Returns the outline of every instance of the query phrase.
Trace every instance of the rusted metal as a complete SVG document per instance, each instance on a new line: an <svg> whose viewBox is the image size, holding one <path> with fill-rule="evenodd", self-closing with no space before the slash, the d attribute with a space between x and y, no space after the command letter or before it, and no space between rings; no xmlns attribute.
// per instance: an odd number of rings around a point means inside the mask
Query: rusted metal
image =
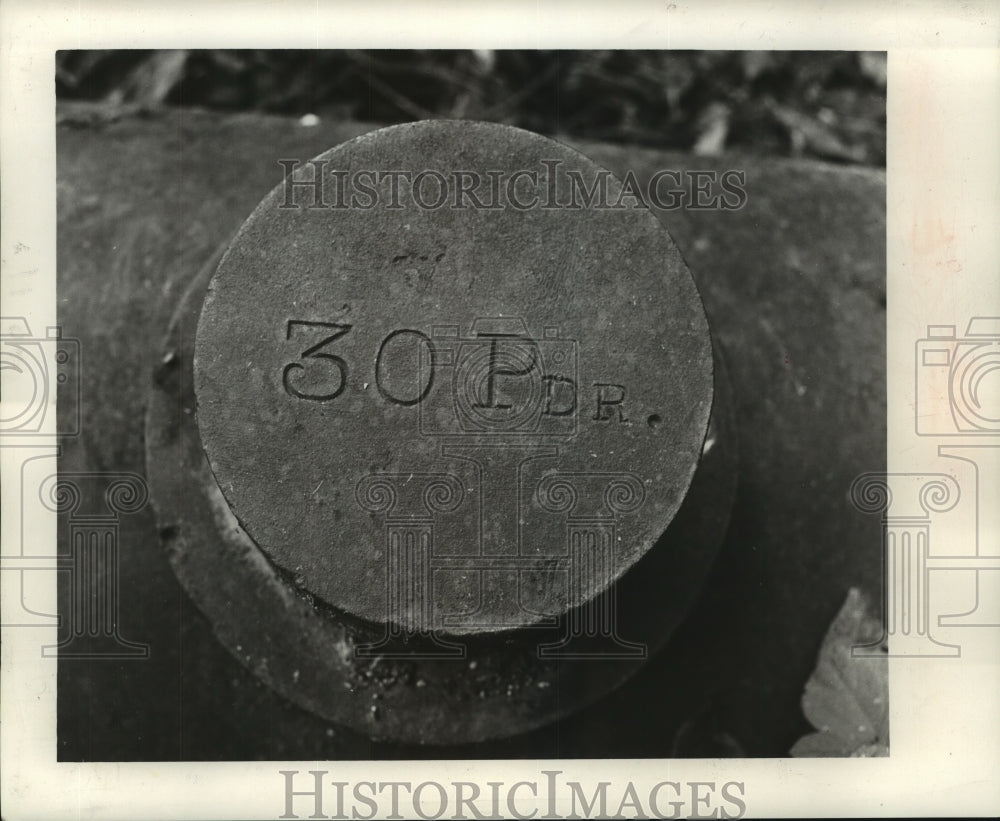
<svg viewBox="0 0 1000 821"><path fill-rule="evenodd" d="M214 260L190 288L174 316L148 409L147 452L150 484L175 570L228 648L269 685L315 713L378 738L425 743L466 743L525 731L577 709L626 680L666 639L698 596L726 527L736 476L727 382L692 279L667 233L648 210L626 207L570 208L423 208L402 182L369 209L322 207L328 192L310 188L311 203L294 201L303 186L277 188L248 219L215 271ZM384 129L340 146L313 161L315 171L435 170L446 181L477 170L482 184L532 170L548 172L565 195L576 178L588 190L605 183L611 203L622 198L622 184L578 153L534 134L487 124L434 122Z"/></svg>
<svg viewBox="0 0 1000 821"><path fill-rule="evenodd" d="M550 621L598 594L642 557L668 526L683 500L701 452L712 402L712 354L707 322L693 281L665 229L605 171L566 146L517 129L486 123L432 121L379 130L326 152L311 163L316 185L278 186L247 221L212 280L199 325L194 372L200 431L214 472L235 515L268 556L300 585L325 602L363 620L456 634L504 630ZM606 187L606 196L587 206L578 193ZM382 177L389 168L412 177ZM366 200L358 194L377 179Z"/></svg>

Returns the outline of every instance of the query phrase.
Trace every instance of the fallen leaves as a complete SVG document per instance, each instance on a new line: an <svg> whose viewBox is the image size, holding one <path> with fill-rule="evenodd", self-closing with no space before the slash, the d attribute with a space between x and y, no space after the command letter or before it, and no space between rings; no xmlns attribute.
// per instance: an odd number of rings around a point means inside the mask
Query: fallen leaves
<svg viewBox="0 0 1000 821"><path fill-rule="evenodd" d="M56 88L60 99L100 100L111 106L185 105L230 110L256 110L290 115L389 123L429 117L452 117L499 121L547 134L650 145L714 157L726 152L812 157L841 162L884 165L885 149L886 53L880 52L541 50L290 51L286 50L62 51L56 55Z"/></svg>
<svg viewBox="0 0 1000 821"><path fill-rule="evenodd" d="M791 749L791 755L798 757L872 757L888 755L888 658L885 652L872 656L853 656L852 647L877 643L882 637L881 623L869 616L861 593L852 587L844 604L828 630L821 647L816 668L806 685L802 700L803 712L816 731L801 738Z"/></svg>

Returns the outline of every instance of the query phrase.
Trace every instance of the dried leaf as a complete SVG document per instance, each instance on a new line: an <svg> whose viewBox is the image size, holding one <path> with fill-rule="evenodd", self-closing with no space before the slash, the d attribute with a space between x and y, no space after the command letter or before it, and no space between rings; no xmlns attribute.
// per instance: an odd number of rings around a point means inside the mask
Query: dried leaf
<svg viewBox="0 0 1000 821"><path fill-rule="evenodd" d="M858 57L859 66L862 74L868 78L879 88L885 88L887 84L887 56L885 52L859 52Z"/></svg>
<svg viewBox="0 0 1000 821"><path fill-rule="evenodd" d="M879 623L867 615L864 602L859 591L852 587L843 606L829 629L821 647L816 669L807 683L802 699L803 713L817 731L800 739L791 750L792 756L851 756L855 757L884 756L888 754L888 656L852 656L852 647L870 642L872 636L878 636L882 633Z"/></svg>
<svg viewBox="0 0 1000 821"><path fill-rule="evenodd" d="M698 132L698 138L692 148L692 153L697 156L718 156L723 153L729 130L731 113L729 107L722 103L712 103L706 107L699 118L697 126Z"/></svg>
<svg viewBox="0 0 1000 821"><path fill-rule="evenodd" d="M771 68L775 61L772 52L766 51L745 51L740 55L743 74L746 79L751 81L755 79L764 71Z"/></svg>
<svg viewBox="0 0 1000 821"><path fill-rule="evenodd" d="M768 108L777 121L787 129L794 146L798 146L800 152L807 147L816 155L827 158L860 163L866 159L866 152L862 146L848 146L827 126L819 120L809 116L789 107L771 102Z"/></svg>
<svg viewBox="0 0 1000 821"><path fill-rule="evenodd" d="M116 105L133 103L140 106L151 107L162 104L172 90L183 78L189 54L186 50L152 51L149 57L133 69L120 85L107 95L106 102Z"/></svg>
<svg viewBox="0 0 1000 821"><path fill-rule="evenodd" d="M631 142L713 156L732 149L759 154L776 154L883 165L885 156L885 52L862 52L543 50L326 50L305 52L292 50L90 51L68 49L56 53L56 94L62 99L102 101L110 108L134 106L133 111L153 111L171 103L228 110L251 110L299 117L310 112L327 120L344 119L389 124L428 116L498 120L549 135L569 135L581 139Z"/></svg>

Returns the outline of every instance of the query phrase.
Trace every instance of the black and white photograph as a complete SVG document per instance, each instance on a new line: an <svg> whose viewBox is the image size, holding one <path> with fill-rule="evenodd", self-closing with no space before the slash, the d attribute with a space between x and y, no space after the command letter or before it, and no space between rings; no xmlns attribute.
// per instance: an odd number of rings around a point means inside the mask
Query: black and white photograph
<svg viewBox="0 0 1000 821"><path fill-rule="evenodd" d="M59 666L60 756L86 760L291 758L688 757L885 754L888 747L888 678L880 631L881 523L850 503L855 477L885 472L884 53L649 52L71 52L57 54L58 122L59 328L79 345L83 383L102 386L80 397L81 432L60 456L59 475L141 483L149 503L117 517L117 579L110 622L82 625L61 649L98 655ZM872 659L847 663L852 646L869 643ZM63 612L87 606L67 584ZM92 711L94 693L114 694L107 711Z"/></svg>
<svg viewBox="0 0 1000 821"><path fill-rule="evenodd" d="M94 785L70 803L82 817L439 818L720 817L881 813L906 801L907 757L937 754L914 739L914 693L964 680L978 699L984 735L1000 727L995 646L1000 620L997 526L1000 305L995 283L996 198L977 200L998 168L934 189L965 204L919 208L933 187L899 171L892 125L929 115L935 96L913 68L894 96L904 59L886 45L693 47L698 39L494 47L486 37L371 47L355 36L277 47L248 20L247 38L59 39L48 53L47 127L37 132L52 163L36 184L51 205L42 256L24 232L4 231L2 355L4 762L12 762L12 703L36 698L13 684L34 664L50 742L26 747L3 788L20 817L48 817L63 798L27 793L27 759ZM9 147L28 143L9 124L26 113L6 108L4 220L31 195ZM927 813L981 813L1000 793L996 778L970 778L969 806L931 807ZM937 139L968 124L953 118L924 133ZM842 805L808 803L810 792L836 790ZM924 144L905 128L909 157ZM996 132L996 110L975 113Z"/></svg>

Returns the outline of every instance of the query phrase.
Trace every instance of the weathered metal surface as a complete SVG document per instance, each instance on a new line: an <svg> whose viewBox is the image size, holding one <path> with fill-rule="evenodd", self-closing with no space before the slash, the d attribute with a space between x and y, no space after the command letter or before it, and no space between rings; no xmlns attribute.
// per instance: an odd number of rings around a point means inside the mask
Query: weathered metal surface
<svg viewBox="0 0 1000 821"><path fill-rule="evenodd" d="M711 445L701 460L688 495L666 533L641 561L588 608L577 609L553 628L523 630L461 639L461 656L394 655L382 644L386 632L323 606L274 567L235 520L208 466L195 420L192 369L192 333L214 260L187 290L172 321L155 376L147 416L147 471L162 538L179 579L209 620L221 642L262 681L309 711L378 740L424 744L469 744L525 732L580 709L627 679L661 646L690 609L710 569L728 519L719 509L730 504L735 487L735 455L730 445L735 429L727 409L727 387L721 363L715 374L719 398L711 420ZM614 634L570 644L569 651L598 652L586 659L539 653L540 647L564 648L568 625L593 612L612 613Z"/></svg>
<svg viewBox="0 0 1000 821"><path fill-rule="evenodd" d="M722 538L735 486L734 434L723 367L714 363L704 312L689 274L663 227L646 210L560 207L564 214L473 207L487 192L472 189L466 210L417 208L418 191L403 187L397 197L410 205L363 211L364 220L294 202L294 188L278 187L245 223L206 289L214 258L186 293L172 323L149 401L146 461L161 531L176 571L227 647L263 681L311 711L377 739L440 744L468 743L523 732L575 711L626 680L664 642L696 598ZM562 190L575 173L588 189L600 178L612 203L622 187L584 157L534 134L488 124L433 122L379 131L318 157L314 167L434 169L444 180L469 172L510 179L543 167ZM443 314L465 321L400 327L401 318ZM196 353L193 357L190 331L200 310ZM374 382L352 382L367 363ZM290 340L304 352L288 363Z"/></svg>
<svg viewBox="0 0 1000 821"><path fill-rule="evenodd" d="M454 748L379 743L323 721L269 689L232 657L231 622L206 620L180 588L166 556L183 568L183 553L163 552L151 509L121 520L121 624L127 636L150 643L151 657L143 663L59 662L59 757L63 760L135 760L551 757L668 756L685 751L674 743L679 727L701 726L727 732L751 756L782 756L807 728L798 701L824 633L851 585L879 596L881 563L879 521L852 511L847 492L857 473L885 468L885 179L882 173L755 158L709 159L592 143L581 150L619 175L631 169L643 185L658 169L744 170L748 197L745 208L726 212L682 208L663 214L694 275L729 366L741 460L737 499L726 541L703 595L663 652L614 692L569 717L515 738ZM227 240L264 194L280 180L279 157L308 158L371 127L330 121L310 130L282 118L227 116L177 109L102 125L69 112L58 129L59 321L65 338L79 339L82 356L82 436L65 441L59 470L146 470L142 408L164 353L157 329L167 326L180 294L218 245ZM185 506L177 457L167 450L160 458ZM165 392L171 419L187 420L194 406ZM245 614L258 594L225 587ZM243 620L251 633L267 623L256 614ZM225 581L202 577L201 589L220 588ZM193 323L181 335L193 343Z"/></svg>
<svg viewBox="0 0 1000 821"><path fill-rule="evenodd" d="M666 529L684 498L701 451L712 401L712 354L706 318L691 276L664 227L606 171L568 147L529 132L490 123L427 121L375 131L320 155L296 185L279 185L244 224L211 282L199 325L194 369L199 429L215 475L235 515L268 556L300 586L328 604L368 621L455 635L497 631L550 621L596 597L640 559ZM601 189L590 203L579 192Z"/></svg>

